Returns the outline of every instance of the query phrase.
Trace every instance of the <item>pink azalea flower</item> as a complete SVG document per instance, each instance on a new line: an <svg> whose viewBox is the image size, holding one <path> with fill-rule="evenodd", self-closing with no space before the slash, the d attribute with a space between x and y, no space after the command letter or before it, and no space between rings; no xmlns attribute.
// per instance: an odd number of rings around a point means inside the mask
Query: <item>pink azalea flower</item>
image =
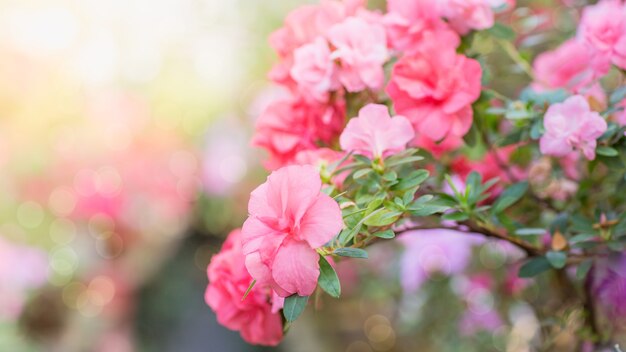
<svg viewBox="0 0 626 352"><path fill-rule="evenodd" d="M328 92L338 89L338 82L336 72L336 66L331 57L331 52L328 43L319 36L314 41L295 50L294 55L294 64L291 69L291 75L298 85L303 94L310 94L315 98L321 101L328 100Z"/></svg>
<svg viewBox="0 0 626 352"><path fill-rule="evenodd" d="M343 158L345 153L326 148L317 149L305 150L298 153L295 158L295 164L300 165L310 165L316 168L325 182L333 184L340 187L345 179L348 175L348 173L344 172L331 178L331 175L328 169L329 165ZM337 167L339 168L345 167L349 159Z"/></svg>
<svg viewBox="0 0 626 352"><path fill-rule="evenodd" d="M590 46L599 52L617 66L626 70L626 5L620 0L604 0L595 5L586 7L583 13L579 27L578 35Z"/></svg>
<svg viewBox="0 0 626 352"><path fill-rule="evenodd" d="M251 275L260 283L270 285L282 298L296 293L303 296L312 294L316 286L319 273L319 256L315 249L320 248L334 237L343 227L342 215L338 205L331 197L321 193L321 179L315 168L309 165L288 166L273 172L264 183L252 192L248 206L249 216L242 227L243 251L246 256L246 266Z"/></svg>
<svg viewBox="0 0 626 352"><path fill-rule="evenodd" d="M545 114L544 121L545 134L540 138L540 149L543 154L561 157L567 155L575 148L581 150L587 159L592 160L595 158L595 150L597 143L597 139L606 131L607 127L606 121L596 112L591 111L588 103L586 99L579 95L568 98L565 102L551 105Z"/></svg>
<svg viewBox="0 0 626 352"><path fill-rule="evenodd" d="M392 118L389 114L388 108L384 105L374 104L368 104L359 111L359 116L350 120L340 137L341 148L345 151L350 151L367 156L371 158L381 158L401 151L406 148L406 144L414 138L414 131L408 119L403 116L396 116Z"/></svg>
<svg viewBox="0 0 626 352"><path fill-rule="evenodd" d="M463 141L462 137L452 135L448 135L447 137L442 140L438 141L432 139L427 136L419 134L414 140L412 144L417 147L422 148L430 152L433 156L437 157L441 157L444 153L455 150L463 145Z"/></svg>
<svg viewBox="0 0 626 352"><path fill-rule="evenodd" d="M478 61L463 56L450 49L434 48L423 53L419 52L402 57L395 65L387 91L393 102L396 111L410 119L417 132L437 141L442 139L448 135L463 136L469 131L472 123L473 113L471 105L480 96L482 71Z"/></svg>
<svg viewBox="0 0 626 352"><path fill-rule="evenodd" d="M463 35L468 33L471 29L478 30L482 30L492 27L494 23L494 12L492 8L492 1L486 0L443 0L438 2L440 14L447 19L450 24L458 33Z"/></svg>
<svg viewBox="0 0 626 352"><path fill-rule="evenodd" d="M446 23L439 17L436 1L428 0L388 0L388 11L383 20L386 28L390 47L396 50L404 52L412 52L420 49L427 43L435 43L442 51L444 47L455 48L460 44L460 39L457 33Z"/></svg>
<svg viewBox="0 0 626 352"><path fill-rule="evenodd" d="M381 24L369 21L360 17L351 17L329 29L328 38L336 49L331 56L338 60L341 67L338 78L348 91L353 92L364 90L365 88L380 89L384 83L384 76L383 65L388 59L386 36L385 28Z"/></svg>
<svg viewBox="0 0 626 352"><path fill-rule="evenodd" d="M286 84L291 81L290 71L294 60L293 56L295 51L300 47L312 42L319 36L324 37L329 28L348 17L356 14L358 10L363 8L364 4L364 0L349 0L345 1L323 0L319 5L306 5L298 8L293 11L287 16L283 27L273 33L270 37L270 44L277 52L281 60L272 70L270 76L275 82Z"/></svg>
<svg viewBox="0 0 626 352"><path fill-rule="evenodd" d="M263 148L268 151L270 157L265 166L270 169L275 169L293 163L295 157L300 151L305 150L318 149L317 143L329 143L340 134L343 127L345 112L345 107L342 99L337 99L334 104L324 104L306 101L302 98L297 96L290 96L269 105L257 121L255 134L252 141L253 145Z"/></svg>
<svg viewBox="0 0 626 352"><path fill-rule="evenodd" d="M585 44L578 40L574 39L570 39L553 51L547 51L537 56L533 64L535 74L539 81L535 83L536 87L542 89L555 89L562 88L573 92L578 93L580 89L588 85L600 77L608 73L610 66L609 62L593 54Z"/></svg>
<svg viewBox="0 0 626 352"><path fill-rule="evenodd" d="M241 300L253 279L245 268L245 257L242 252L241 235L240 230L235 230L229 234L220 252L213 257L207 269L209 284L205 293L205 301L217 315L217 319L220 324L230 329L239 331L243 339L249 343L273 346L278 345L283 336L282 329L282 319L270 302L271 291L268 287L258 283L252 288L245 300Z"/></svg>

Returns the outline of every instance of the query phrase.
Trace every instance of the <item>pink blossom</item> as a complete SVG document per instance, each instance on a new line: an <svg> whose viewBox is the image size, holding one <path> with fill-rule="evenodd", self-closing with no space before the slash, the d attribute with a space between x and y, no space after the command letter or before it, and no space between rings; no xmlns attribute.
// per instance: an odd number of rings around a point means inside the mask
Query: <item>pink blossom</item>
<svg viewBox="0 0 626 352"><path fill-rule="evenodd" d="M439 15L436 1L428 0L388 0L388 12L384 18L384 22L387 32L390 46L396 50L404 52L412 52L417 50L421 50L423 46L435 42L439 49L450 48L455 49L460 43L460 39L457 33L451 29L449 25L442 20Z"/></svg>
<svg viewBox="0 0 626 352"><path fill-rule="evenodd" d="M568 154L575 148L581 150L587 159L592 160L595 158L595 150L597 143L597 139L606 131L607 127L606 121L596 112L591 111L588 102L580 94L569 98L564 102L551 105L545 114L544 121L545 134L540 138L540 149L543 154L562 157Z"/></svg>
<svg viewBox="0 0 626 352"><path fill-rule="evenodd" d="M447 137L442 140L438 141L432 139L427 136L419 134L414 140L412 144L417 147L422 148L430 152L433 156L437 157L441 157L444 153L455 150L463 145L463 141L462 137L452 135L448 135Z"/></svg>
<svg viewBox="0 0 626 352"><path fill-rule="evenodd" d="M626 7L621 0L604 0L595 5L586 7L583 13L579 27L578 35L591 47L610 60L617 66L626 70Z"/></svg>
<svg viewBox="0 0 626 352"><path fill-rule="evenodd" d="M351 17L329 29L328 36L330 41L336 49L331 56L338 60L341 67L338 78L348 91L353 92L364 90L365 88L378 89L382 88L384 81L383 65L388 59L386 36L385 29L381 23L372 22L360 17Z"/></svg>
<svg viewBox="0 0 626 352"><path fill-rule="evenodd" d="M492 27L494 23L494 13L491 2L494 1L484 0L442 0L438 2L440 14L447 19L450 24L458 33L463 35L468 33L471 29L478 30L482 30Z"/></svg>
<svg viewBox="0 0 626 352"><path fill-rule="evenodd" d="M325 183L331 183L338 186L341 186L348 175L347 171L337 175L331 175L330 171L328 168L331 164L340 160L344 157L345 153L326 148L317 149L305 150L298 153L295 158L295 164L302 165L313 165L318 171L322 179ZM340 168L346 166L348 160L337 167Z"/></svg>
<svg viewBox="0 0 626 352"><path fill-rule="evenodd" d="M324 0L318 5L306 5L298 8L293 11L287 16L283 27L273 33L270 37L270 45L275 49L279 56L280 61L272 70L270 76L275 82L286 84L290 83L292 79L290 75L291 66L293 65L294 53L298 48L312 42L319 36L324 37L329 28L348 17L356 14L358 10L363 8L363 0L350 0L344 1Z"/></svg>
<svg viewBox="0 0 626 352"><path fill-rule="evenodd" d="M419 134L422 134L434 140L440 140L449 135L462 136L468 132L472 123L473 113L471 105L480 95L482 69L477 61L458 54L453 50L433 48L434 50L422 53L418 52L401 58L394 67L387 90L397 112L409 118Z"/></svg>
<svg viewBox="0 0 626 352"><path fill-rule="evenodd" d="M561 88L578 93L580 89L588 85L598 78L608 73L610 66L609 62L593 54L585 44L578 40L574 39L570 39L553 51L547 51L539 55L534 61L533 66L535 74L539 81L535 83L536 88L551 89L556 89Z"/></svg>
<svg viewBox="0 0 626 352"><path fill-rule="evenodd" d="M359 111L359 116L350 120L340 137L341 148L345 151L350 151L367 156L371 158L381 158L401 151L406 148L406 144L414 138L414 131L408 119L403 116L396 116L392 118L389 114L388 108L384 105L374 104L368 104Z"/></svg>
<svg viewBox="0 0 626 352"><path fill-rule="evenodd" d="M332 104L324 104L313 102L309 102L298 96L292 95L286 98L276 101L268 106L257 121L255 134L252 141L253 145L263 148L268 151L270 159L265 164L268 169L275 169L293 163L295 157L300 151L305 150L317 149L319 143L328 144L341 133L345 116L345 107L342 100L338 99Z"/></svg>
<svg viewBox="0 0 626 352"><path fill-rule="evenodd" d="M0 320L17 318L21 312L29 290L35 289L45 284L48 277L48 262L46 254L41 250L31 247L10 242L0 236L0 275L2 282L0 286Z"/></svg>
<svg viewBox="0 0 626 352"><path fill-rule="evenodd" d="M242 252L241 235L241 230L235 230L229 234L220 252L213 257L207 269L209 284L205 293L205 301L217 315L217 319L220 324L232 330L238 330L244 340L252 344L257 344L275 346L280 342L283 336L282 329L282 321L280 315L273 311L270 301L271 291L268 287L258 283L252 288L245 300L241 300L253 279L245 268L245 257Z"/></svg>
<svg viewBox="0 0 626 352"><path fill-rule="evenodd" d="M329 92L338 88L338 82L336 72L336 66L331 57L331 52L328 43L319 36L314 41L295 50L294 55L294 64L291 70L291 75L297 84L300 90L305 94L310 94L317 99L321 101L327 101Z"/></svg>
<svg viewBox="0 0 626 352"><path fill-rule="evenodd" d="M310 295L315 289L319 272L318 255L315 249L321 247L333 238L343 227L342 215L338 205L333 199L321 192L321 179L315 168L309 165L285 167L273 172L264 183L252 192L248 206L249 216L242 227L243 249L246 259L246 266L251 275L260 283L270 285L282 298L296 293L302 296Z"/></svg>

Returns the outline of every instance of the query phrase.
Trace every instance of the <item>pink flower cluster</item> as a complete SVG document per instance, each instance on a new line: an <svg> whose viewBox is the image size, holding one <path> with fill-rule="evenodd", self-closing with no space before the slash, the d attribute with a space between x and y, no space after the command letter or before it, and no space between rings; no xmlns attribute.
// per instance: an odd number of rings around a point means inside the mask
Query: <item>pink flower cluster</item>
<svg viewBox="0 0 626 352"><path fill-rule="evenodd" d="M478 62L455 52L460 40L459 33L465 34L469 29L484 29L493 25L494 15L493 8L502 5L488 0L476 0L469 3L454 0L440 2L395 0L389 1L387 14L366 10L363 1L355 0L340 1L324 0L318 5L308 5L295 10L287 16L284 27L272 34L270 42L280 59L269 75L272 80L290 91L289 96L271 104L259 117L253 144L266 150L270 154L266 165L270 170L297 163L298 153L334 145L344 126L346 109L345 102L347 94L360 94L371 99L383 93L386 81L384 65L395 55L399 60L394 66L386 89L396 111L407 118L418 133L413 144L424 147L431 145L435 148L447 138L445 145L458 145L462 137L471 128L473 112L470 105L480 96L482 70Z"/></svg>

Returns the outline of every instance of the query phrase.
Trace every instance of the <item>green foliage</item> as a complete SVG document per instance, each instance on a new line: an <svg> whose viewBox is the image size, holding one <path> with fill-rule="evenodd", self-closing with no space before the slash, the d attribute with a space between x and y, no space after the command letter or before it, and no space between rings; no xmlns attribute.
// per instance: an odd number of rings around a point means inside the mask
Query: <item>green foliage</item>
<svg viewBox="0 0 626 352"><path fill-rule="evenodd" d="M309 298L309 296L299 296L295 294L285 298L283 309L283 314L287 322L292 322L296 320L302 313L305 309Z"/></svg>
<svg viewBox="0 0 626 352"><path fill-rule="evenodd" d="M320 275L318 281L318 285L327 293L333 297L339 298L341 294L341 288L339 279L334 269L322 255L320 255L319 263L320 267Z"/></svg>

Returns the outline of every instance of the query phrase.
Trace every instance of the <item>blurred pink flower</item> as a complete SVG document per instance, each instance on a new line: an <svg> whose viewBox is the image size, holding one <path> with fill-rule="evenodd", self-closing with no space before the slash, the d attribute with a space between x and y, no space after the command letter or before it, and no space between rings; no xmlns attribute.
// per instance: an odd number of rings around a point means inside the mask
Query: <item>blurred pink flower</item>
<svg viewBox="0 0 626 352"><path fill-rule="evenodd" d="M283 336L281 316L274 311L271 302L272 292L270 288L260 283L255 285L244 300L242 299L253 279L245 268L245 257L242 252L241 231L237 229L230 233L220 252L213 257L207 269L209 283L205 293L205 301L217 315L218 322L229 329L240 331L242 338L249 343L273 346L279 344Z"/></svg>
<svg viewBox="0 0 626 352"><path fill-rule="evenodd" d="M340 137L341 148L345 151L364 155L374 159L384 157L401 151L405 149L408 142L412 140L415 134L411 125L407 118L403 116L396 116L392 118L389 114L387 106L378 104L370 104L360 109L358 117L350 119L346 127Z"/></svg>
<svg viewBox="0 0 626 352"><path fill-rule="evenodd" d="M466 336L473 335L482 330L487 331L492 331L500 327L504 324L500 315L494 307L494 299L491 292L494 290L494 281L491 276L484 274L477 274L466 279L462 279L457 292L467 305L466 309L461 318L459 325L460 332Z"/></svg>
<svg viewBox="0 0 626 352"><path fill-rule="evenodd" d="M578 31L578 35L591 47L596 50L608 60L622 69L626 69L626 5L620 0L602 0L597 4L586 7L583 12Z"/></svg>
<svg viewBox="0 0 626 352"><path fill-rule="evenodd" d="M0 280L2 283L0 287L0 320L12 320L17 318L21 312L24 304L27 299L29 290L35 289L45 284L48 277L48 259L45 252L36 248L24 245L13 243L6 239L0 236Z"/></svg>
<svg viewBox="0 0 626 352"><path fill-rule="evenodd" d="M451 26L461 35L467 34L471 30L481 30L489 28L493 26L495 17L493 9L493 1L487 0L442 0L438 2L440 14L447 19ZM502 5L506 2L502 1Z"/></svg>
<svg viewBox="0 0 626 352"><path fill-rule="evenodd" d="M317 37L315 40L296 49L294 53L294 64L291 69L291 75L297 84L300 91L304 94L309 94L318 100L323 102L328 99L328 92L338 89L339 83L337 77L337 67L332 58L328 42L321 37Z"/></svg>
<svg viewBox="0 0 626 352"><path fill-rule="evenodd" d="M626 254L622 253L617 255L597 261L587 279L591 280L594 298L605 315L614 323L626 328Z"/></svg>
<svg viewBox="0 0 626 352"><path fill-rule="evenodd" d="M252 141L253 145L263 148L269 152L269 160L264 164L268 169L275 169L293 163L296 156L302 150L318 149L318 142L329 143L341 133L345 116L345 105L341 99L337 99L334 104L324 104L312 102L308 102L301 97L294 95L271 103L261 115L257 121L255 134Z"/></svg>
<svg viewBox="0 0 626 352"><path fill-rule="evenodd" d="M436 44L440 50L447 48L455 49L460 43L460 37L439 16L436 1L428 0L388 0L388 12L384 18L384 22L389 40L390 47L398 51L407 52L412 52L417 50L421 50L423 46L428 45Z"/></svg>
<svg viewBox="0 0 626 352"><path fill-rule="evenodd" d="M468 132L472 123L473 113L471 105L480 96L482 71L478 61L460 55L451 49L434 47L431 51L403 56L396 64L393 70L387 90L397 112L409 118L418 133L437 141L442 139L449 135L462 136Z"/></svg>
<svg viewBox="0 0 626 352"><path fill-rule="evenodd" d="M561 157L567 155L575 148L581 150L587 159L592 160L595 158L595 150L598 138L606 131L607 127L606 121L597 113L590 110L589 104L585 98L578 95L569 98L562 103L553 104L548 109L544 117L544 126L546 131L540 140L540 149L543 154Z"/></svg>
<svg viewBox="0 0 626 352"><path fill-rule="evenodd" d="M383 65L388 59L386 36L385 29L382 24L359 17L349 17L344 21L333 26L328 33L329 40L336 49L332 54L332 58L338 60L340 66L339 79L348 92L355 92L370 88L374 90L382 88L385 76L383 69Z"/></svg>
<svg viewBox="0 0 626 352"><path fill-rule="evenodd" d="M243 243L243 250L246 257L246 266L251 275L260 283L270 285L282 298L296 293L302 296L310 295L315 289L319 272L318 255L315 250L331 240L343 227L342 215L338 205L333 199L321 192L322 183L316 169L308 164L301 166L288 166L273 172L264 183L252 192L248 206L249 216L242 227Z"/></svg>
<svg viewBox="0 0 626 352"><path fill-rule="evenodd" d="M403 289L407 292L413 292L419 289L424 281L432 274L438 272L448 275L458 274L464 271L469 264L474 246L484 243L484 238L474 234L445 229L407 231L398 238L406 247L401 259L400 276Z"/></svg>
<svg viewBox="0 0 626 352"><path fill-rule="evenodd" d="M570 39L554 50L544 52L537 56L533 64L535 74L539 81L534 83L535 87L540 89L555 89L562 88L577 93L584 87L590 84L598 78L608 73L610 66L609 62L594 55L592 51L583 43L576 39Z"/></svg>
<svg viewBox="0 0 626 352"><path fill-rule="evenodd" d="M447 137L440 141L436 141L422 134L418 134L414 140L412 145L422 148L430 152L433 156L438 157L442 155L447 152L452 151L457 149L463 145L463 141L462 137L452 135L448 135Z"/></svg>

